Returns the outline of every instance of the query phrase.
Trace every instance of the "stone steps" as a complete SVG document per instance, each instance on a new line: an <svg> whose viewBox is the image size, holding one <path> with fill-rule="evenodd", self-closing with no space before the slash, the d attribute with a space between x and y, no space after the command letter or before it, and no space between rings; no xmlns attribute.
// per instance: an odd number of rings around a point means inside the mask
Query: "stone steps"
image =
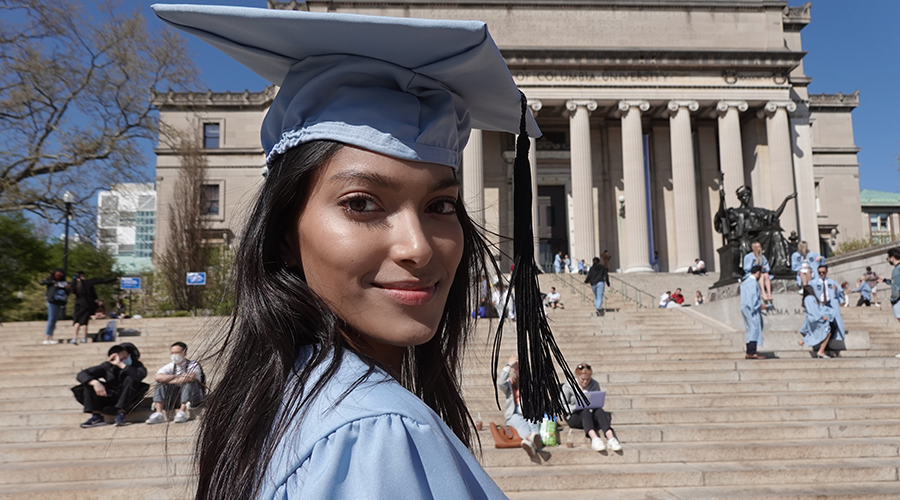
<svg viewBox="0 0 900 500"><path fill-rule="evenodd" d="M892 358L900 349L900 330L888 311L851 311L844 314L850 331L869 331L870 349L846 352L837 360L810 359L808 349L774 351L780 359L753 361L743 359L743 333L720 330L678 310L638 309L608 293L607 306L621 309L601 317L592 316L592 304L578 300L555 276L541 276L542 289L556 282L568 309L548 312L557 341L571 365L586 361L594 367L594 376L608 393L607 408L613 412L613 425L625 449L620 453L594 453L581 430L572 431L573 448L550 448L551 459L538 467L520 450L496 450L486 424L503 420L494 398L489 349L497 321L478 321L463 369L463 391L473 416L486 423L479 436L483 447L482 463L512 499L562 498L709 499L839 498L849 500L900 498L900 359ZM96 498L119 494L131 498L189 498L191 455L198 420L184 424L108 426L86 430L76 427L85 419L69 391L79 370L102 359L109 345L41 346L43 322L0 326L0 478L0 498ZM140 329L143 336L126 338L140 347L149 378L167 360L168 345L177 340L187 341L193 352L200 352L217 321L188 318L158 318L120 326ZM501 349L500 364L513 352L514 325L508 326ZM121 475L105 473L109 463L121 464ZM569 429L563 424L560 439L565 442ZM138 412L130 420L141 422L146 414ZM40 377L35 375L35 359L40 359ZM203 367L214 378L213 366L207 362Z"/></svg>

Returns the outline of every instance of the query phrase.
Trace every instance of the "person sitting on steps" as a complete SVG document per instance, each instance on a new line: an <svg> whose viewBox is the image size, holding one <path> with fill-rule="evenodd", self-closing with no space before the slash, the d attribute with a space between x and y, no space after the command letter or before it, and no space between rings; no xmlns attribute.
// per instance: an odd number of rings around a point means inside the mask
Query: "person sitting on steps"
<svg viewBox="0 0 900 500"><path fill-rule="evenodd" d="M159 369L155 377L157 384L153 397L154 411L146 421L147 424L157 424L166 422L165 411L175 407L176 403L180 404L173 421L177 423L183 423L190 419L190 408L195 408L201 404L203 397L203 372L198 362L186 359L187 349L186 343L176 342L170 346L170 357L172 362Z"/></svg>
<svg viewBox="0 0 900 500"><path fill-rule="evenodd" d="M547 296L547 302L548 306L552 309L564 309L564 305L561 301L561 295L557 292L555 287L551 287L551 292Z"/></svg>
<svg viewBox="0 0 900 500"><path fill-rule="evenodd" d="M149 388L147 384L142 382L148 372L139 359L141 354L131 342L109 347L107 360L99 365L85 369L78 373L77 379L80 384L72 389L78 402L82 404L85 412L93 415L81 425L82 429L107 425L101 413L113 410L115 414L115 424L119 426L126 425L125 417L141 400Z"/></svg>
<svg viewBox="0 0 900 500"><path fill-rule="evenodd" d="M576 392L569 382L565 382L562 386L562 394L570 412L565 418L568 425L575 429L584 429L586 437L591 438L591 448L595 451L605 451L607 448L616 452L621 451L622 447L611 427L611 414L602 408L592 409L572 410L577 405ZM582 391L601 391L599 383L593 379L591 366L586 363L580 363L574 371L576 380ZM602 440L601 434L608 440L605 445Z"/></svg>
<svg viewBox="0 0 900 500"><path fill-rule="evenodd" d="M521 445L531 460L540 463L539 453L543 447L538 425L524 418L521 407L521 402L518 383L518 356L512 355L507 363L500 371L497 377L496 383L498 387L505 396L504 413L507 425L513 427L522 439Z"/></svg>

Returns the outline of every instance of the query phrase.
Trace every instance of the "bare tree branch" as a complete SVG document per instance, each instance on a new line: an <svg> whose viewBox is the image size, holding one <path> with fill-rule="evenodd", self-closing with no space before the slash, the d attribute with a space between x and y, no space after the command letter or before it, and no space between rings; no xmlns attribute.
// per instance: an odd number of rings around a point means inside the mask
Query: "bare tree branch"
<svg viewBox="0 0 900 500"><path fill-rule="evenodd" d="M159 123L151 99L154 90L185 90L195 87L196 69L190 59L183 38L168 30L157 33L148 32L145 20L138 11L125 12L118 3L102 1L96 5L100 15L92 17L85 14L82 1L50 2L43 0L0 0L0 110L0 211L27 209L43 216L59 210L63 191L70 190L80 197L117 183L143 179L138 168L148 161L141 153L141 142L158 138Z"/></svg>

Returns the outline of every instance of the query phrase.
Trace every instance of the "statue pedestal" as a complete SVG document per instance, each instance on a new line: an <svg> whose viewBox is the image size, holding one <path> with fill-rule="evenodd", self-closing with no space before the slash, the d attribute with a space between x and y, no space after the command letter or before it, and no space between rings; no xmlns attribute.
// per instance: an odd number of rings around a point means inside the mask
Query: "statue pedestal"
<svg viewBox="0 0 900 500"><path fill-rule="evenodd" d="M717 251L719 256L720 278L711 288L717 288L734 284L740 281L743 275L743 270L740 263L741 256L736 254L739 251L730 245L721 246Z"/></svg>

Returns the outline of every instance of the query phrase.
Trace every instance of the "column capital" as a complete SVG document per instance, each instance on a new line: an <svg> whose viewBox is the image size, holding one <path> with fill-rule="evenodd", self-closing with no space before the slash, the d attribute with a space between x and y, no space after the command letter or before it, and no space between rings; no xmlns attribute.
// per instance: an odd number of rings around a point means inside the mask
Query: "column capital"
<svg viewBox="0 0 900 500"><path fill-rule="evenodd" d="M691 112L696 112L699 108L699 103L694 100L672 100L667 103L667 108L670 112L677 113L679 109L683 107L687 108Z"/></svg>
<svg viewBox="0 0 900 500"><path fill-rule="evenodd" d="M538 112L542 109L542 101L538 99L527 99L527 105L531 110L533 115L536 116Z"/></svg>
<svg viewBox="0 0 900 500"><path fill-rule="evenodd" d="M760 118L771 116L780 108L785 108L787 112L793 112L797 110L797 104L792 101L768 101L764 106L764 107L757 112L757 116Z"/></svg>
<svg viewBox="0 0 900 500"><path fill-rule="evenodd" d="M578 100L574 99L572 100L568 100L565 105L567 110L571 111L575 111L580 106L587 108L588 111L595 111L598 107L598 103L594 100Z"/></svg>
<svg viewBox="0 0 900 500"><path fill-rule="evenodd" d="M721 100L716 105L716 112L720 117L728 112L729 108L736 108L740 112L745 112L749 108L747 101L737 100Z"/></svg>
<svg viewBox="0 0 900 500"><path fill-rule="evenodd" d="M623 113L628 112L631 107L636 107L642 112L648 111L650 106L649 102L645 100L620 100L617 106L618 110Z"/></svg>

